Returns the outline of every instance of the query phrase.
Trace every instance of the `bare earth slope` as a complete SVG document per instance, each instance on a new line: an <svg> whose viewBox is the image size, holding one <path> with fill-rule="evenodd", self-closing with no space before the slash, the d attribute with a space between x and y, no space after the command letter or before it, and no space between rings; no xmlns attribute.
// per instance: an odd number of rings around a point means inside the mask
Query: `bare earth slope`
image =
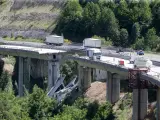
<svg viewBox="0 0 160 120"><path fill-rule="evenodd" d="M106 83L104 82L99 82L97 81L92 83L90 88L86 91L85 95L88 99L92 101L97 100L101 103L101 102L105 102L106 100Z"/></svg>
<svg viewBox="0 0 160 120"><path fill-rule="evenodd" d="M65 4L67 0L6 0L6 2L1 5L0 10L0 36L7 36L12 37L21 36L29 38L29 37L34 38L43 38L53 30L55 26L57 21L56 21L60 14L61 9L62 9Z"/></svg>

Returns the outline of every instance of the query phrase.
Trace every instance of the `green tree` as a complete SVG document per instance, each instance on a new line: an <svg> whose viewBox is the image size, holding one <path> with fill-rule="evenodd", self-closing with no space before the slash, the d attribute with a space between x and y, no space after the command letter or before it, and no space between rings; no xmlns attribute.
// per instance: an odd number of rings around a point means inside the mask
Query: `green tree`
<svg viewBox="0 0 160 120"><path fill-rule="evenodd" d="M141 31L139 23L134 23L132 27L131 33L131 37L130 41L131 39L130 44L134 44L139 37L140 37L140 33Z"/></svg>
<svg viewBox="0 0 160 120"><path fill-rule="evenodd" d="M134 1L129 4L129 9L130 13L129 16L132 22L132 23L139 22L142 24L150 23L152 19L152 15L150 7L148 2L143 0L138 1L140 2L136 2Z"/></svg>
<svg viewBox="0 0 160 120"><path fill-rule="evenodd" d="M125 29L123 27L120 31L120 45L123 47L127 47L128 43L128 36L129 38L128 31Z"/></svg>
<svg viewBox="0 0 160 120"><path fill-rule="evenodd" d="M22 110L26 108L24 108L19 104L18 99L20 98L17 98L12 94L4 92L0 92L0 119L3 120L30 120L30 117L29 119L27 111L24 111Z"/></svg>
<svg viewBox="0 0 160 120"><path fill-rule="evenodd" d="M84 109L78 109L77 107L73 106L69 106L65 105L64 107L63 105L63 111L59 114L55 116L54 115L54 120L87 120L85 118L86 114L86 110Z"/></svg>
<svg viewBox="0 0 160 120"><path fill-rule="evenodd" d="M10 77L7 71L3 71L0 77L0 88L3 92L4 91L8 84L11 78L11 75Z"/></svg>
<svg viewBox="0 0 160 120"><path fill-rule="evenodd" d="M45 95L47 94L41 89L36 86L34 86L33 91L33 93L29 95L28 102L28 111L31 118L35 120L43 120L47 119L47 118L52 116L52 112L56 106L56 102L52 99Z"/></svg>
<svg viewBox="0 0 160 120"><path fill-rule="evenodd" d="M145 49L144 37L140 38L138 38L135 43L134 45L133 43L133 48L136 49Z"/></svg>
<svg viewBox="0 0 160 120"><path fill-rule="evenodd" d="M108 8L107 9L106 7L102 9L100 23L101 29L100 33L101 32L100 34L105 37L109 37L113 42L114 45L119 45L119 27L117 21L117 19L116 19L114 14L112 10Z"/></svg>
<svg viewBox="0 0 160 120"><path fill-rule="evenodd" d="M130 21L129 14L130 12L128 8L128 5L125 0L121 0L119 4L118 5L115 10L115 14L117 18L118 19L120 24L119 23L120 27L121 28L125 28L129 29L130 25L132 25L132 22Z"/></svg>
<svg viewBox="0 0 160 120"><path fill-rule="evenodd" d="M92 120L104 120L111 119L112 115L112 105L108 102L100 104L99 105L98 101L91 102L89 101L85 98L86 99L80 98L78 99L77 99L73 105L74 106L80 109L85 109L87 110L86 119L90 120L94 119Z"/></svg>
<svg viewBox="0 0 160 120"><path fill-rule="evenodd" d="M107 103L100 104L94 118L92 119L95 120L106 120L110 118L112 114L112 106L109 102L105 102Z"/></svg>
<svg viewBox="0 0 160 120"><path fill-rule="evenodd" d="M81 26L82 12L82 8L79 3L78 0L71 0L73 1L68 1L64 9L61 14L61 18L60 16L59 22L57 27L57 31L61 33L65 33L63 34L67 36L72 36L72 37L76 35L77 34L79 34L79 31L81 27L79 26Z"/></svg>
<svg viewBox="0 0 160 120"><path fill-rule="evenodd" d="M72 76L77 74L77 62L75 61L70 60L68 61L67 61L62 65L60 69L61 73L66 75L65 82L64 80L65 84L68 83Z"/></svg>
<svg viewBox="0 0 160 120"><path fill-rule="evenodd" d="M156 28L157 32L160 32L160 23L159 25L160 17L160 1L156 0L154 2L153 1L151 5L153 18L153 23L152 23L155 28Z"/></svg>
<svg viewBox="0 0 160 120"><path fill-rule="evenodd" d="M111 1L99 0L98 3L100 7L100 9L104 8L105 7L109 8L114 11L114 9L118 6L114 3L116 2Z"/></svg>
<svg viewBox="0 0 160 120"><path fill-rule="evenodd" d="M74 20L80 20L82 16L82 8L77 0L71 0L73 1L68 1L67 4L64 9L62 13L62 17L64 22L67 23Z"/></svg>
<svg viewBox="0 0 160 120"><path fill-rule="evenodd" d="M92 2L91 2L87 3L87 4L84 9L83 14L83 20L85 24L86 28L85 27L87 34L86 32L87 36L89 35L93 35L96 34L97 31L96 30L97 25L99 21L100 17L101 14L100 9L98 5Z"/></svg>
<svg viewBox="0 0 160 120"><path fill-rule="evenodd" d="M158 45L160 41L159 37L156 35L156 30L153 28L151 28L151 30L150 28L146 34L145 39L145 44L151 48L151 50L157 48Z"/></svg>
<svg viewBox="0 0 160 120"><path fill-rule="evenodd" d="M152 15L151 10L149 4L149 2L145 0L140 0L139 4L137 5L139 5L139 9L138 13L141 14L137 17L139 17L138 20L143 23L150 23L152 19Z"/></svg>

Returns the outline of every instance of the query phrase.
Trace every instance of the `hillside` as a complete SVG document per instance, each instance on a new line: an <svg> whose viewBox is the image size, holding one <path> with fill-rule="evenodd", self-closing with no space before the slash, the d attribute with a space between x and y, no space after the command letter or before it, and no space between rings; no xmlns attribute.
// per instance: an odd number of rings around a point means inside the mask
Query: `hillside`
<svg viewBox="0 0 160 120"><path fill-rule="evenodd" d="M42 39L43 38L53 30L55 26L57 21L56 21L60 14L59 14L61 10L64 5L66 0L2 0L5 1L1 4L0 11L0 36L4 36L3 37L7 36L11 37L22 36L26 38L30 37L33 38L38 38Z"/></svg>

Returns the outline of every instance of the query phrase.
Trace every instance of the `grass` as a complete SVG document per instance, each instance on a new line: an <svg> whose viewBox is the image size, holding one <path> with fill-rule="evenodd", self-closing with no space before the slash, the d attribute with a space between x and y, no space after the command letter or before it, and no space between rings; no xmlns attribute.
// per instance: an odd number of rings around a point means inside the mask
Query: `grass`
<svg viewBox="0 0 160 120"><path fill-rule="evenodd" d="M17 10L10 10L10 9L12 5L12 0L7 0L7 2L6 2L0 6L0 27L2 28L19 29L37 29L48 30L48 28L50 28L49 31L50 32L54 29L56 22L55 22L57 18L48 17L50 18L45 19L45 17L42 17L44 19L37 20L38 17L42 15L43 16L44 13L48 15L46 16L49 16L55 13L58 14L60 13L61 9L62 8L57 8L56 6L52 5L42 5L30 7L23 7L22 5L22 8ZM23 20L18 20L17 17L12 17L14 16L18 16L18 18L22 16L20 15L24 15ZM31 20L29 17L31 14L33 18ZM33 15L32 13L34 13L34 17Z"/></svg>
<svg viewBox="0 0 160 120"><path fill-rule="evenodd" d="M19 41L30 42L34 42L43 43L43 40L39 39L27 38L28 39L21 37L16 37L18 38L12 37L3 37L4 40L9 41Z"/></svg>

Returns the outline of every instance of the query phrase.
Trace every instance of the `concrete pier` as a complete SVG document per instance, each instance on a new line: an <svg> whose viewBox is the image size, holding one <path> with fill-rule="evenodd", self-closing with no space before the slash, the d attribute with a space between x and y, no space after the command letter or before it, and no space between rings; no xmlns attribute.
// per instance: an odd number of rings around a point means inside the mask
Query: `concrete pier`
<svg viewBox="0 0 160 120"><path fill-rule="evenodd" d="M92 79L91 74L91 68L86 67L85 69L84 67L84 77L83 82L84 80L83 85L83 89L84 91L88 89L91 85L91 77Z"/></svg>
<svg viewBox="0 0 160 120"><path fill-rule="evenodd" d="M80 91L82 91L83 81L84 76L83 71L83 67L79 65L78 66L78 86Z"/></svg>
<svg viewBox="0 0 160 120"><path fill-rule="evenodd" d="M19 96L23 96L24 94L24 88L29 91L30 87L30 58L28 58L18 57L18 94Z"/></svg>
<svg viewBox="0 0 160 120"><path fill-rule="evenodd" d="M158 120L160 120L160 88L158 88L157 91L157 117L156 115L157 119Z"/></svg>
<svg viewBox="0 0 160 120"><path fill-rule="evenodd" d="M48 90L50 90L54 85L56 81L60 76L59 63L58 61L52 62L54 61L48 61Z"/></svg>
<svg viewBox="0 0 160 120"><path fill-rule="evenodd" d="M140 89L140 92L138 92L138 89L133 89L133 117L132 115L133 120L144 120L145 116L147 115L148 101L148 90L146 89Z"/></svg>
<svg viewBox="0 0 160 120"><path fill-rule="evenodd" d="M91 72L91 68L85 67L85 68L82 66L78 66L78 78L79 86L79 90L83 92L87 90L91 85L92 77Z"/></svg>
<svg viewBox="0 0 160 120"><path fill-rule="evenodd" d="M112 72L107 72L107 83L106 81L107 87L107 92L106 90L107 95L105 96L107 96L107 100L111 103L113 104L119 100L120 94L120 78L118 74L110 73Z"/></svg>
<svg viewBox="0 0 160 120"><path fill-rule="evenodd" d="M24 86L27 91L31 90L30 89L30 65L31 59L29 58L24 58L23 61L24 62L23 65L23 74L24 78L23 76Z"/></svg>
<svg viewBox="0 0 160 120"><path fill-rule="evenodd" d="M24 91L23 84L23 77L24 79L23 74L24 76L23 72L24 68L23 70L23 62L24 64L23 60L24 61L23 57L19 57L18 60L19 64L18 62L18 94L19 96L23 96Z"/></svg>

